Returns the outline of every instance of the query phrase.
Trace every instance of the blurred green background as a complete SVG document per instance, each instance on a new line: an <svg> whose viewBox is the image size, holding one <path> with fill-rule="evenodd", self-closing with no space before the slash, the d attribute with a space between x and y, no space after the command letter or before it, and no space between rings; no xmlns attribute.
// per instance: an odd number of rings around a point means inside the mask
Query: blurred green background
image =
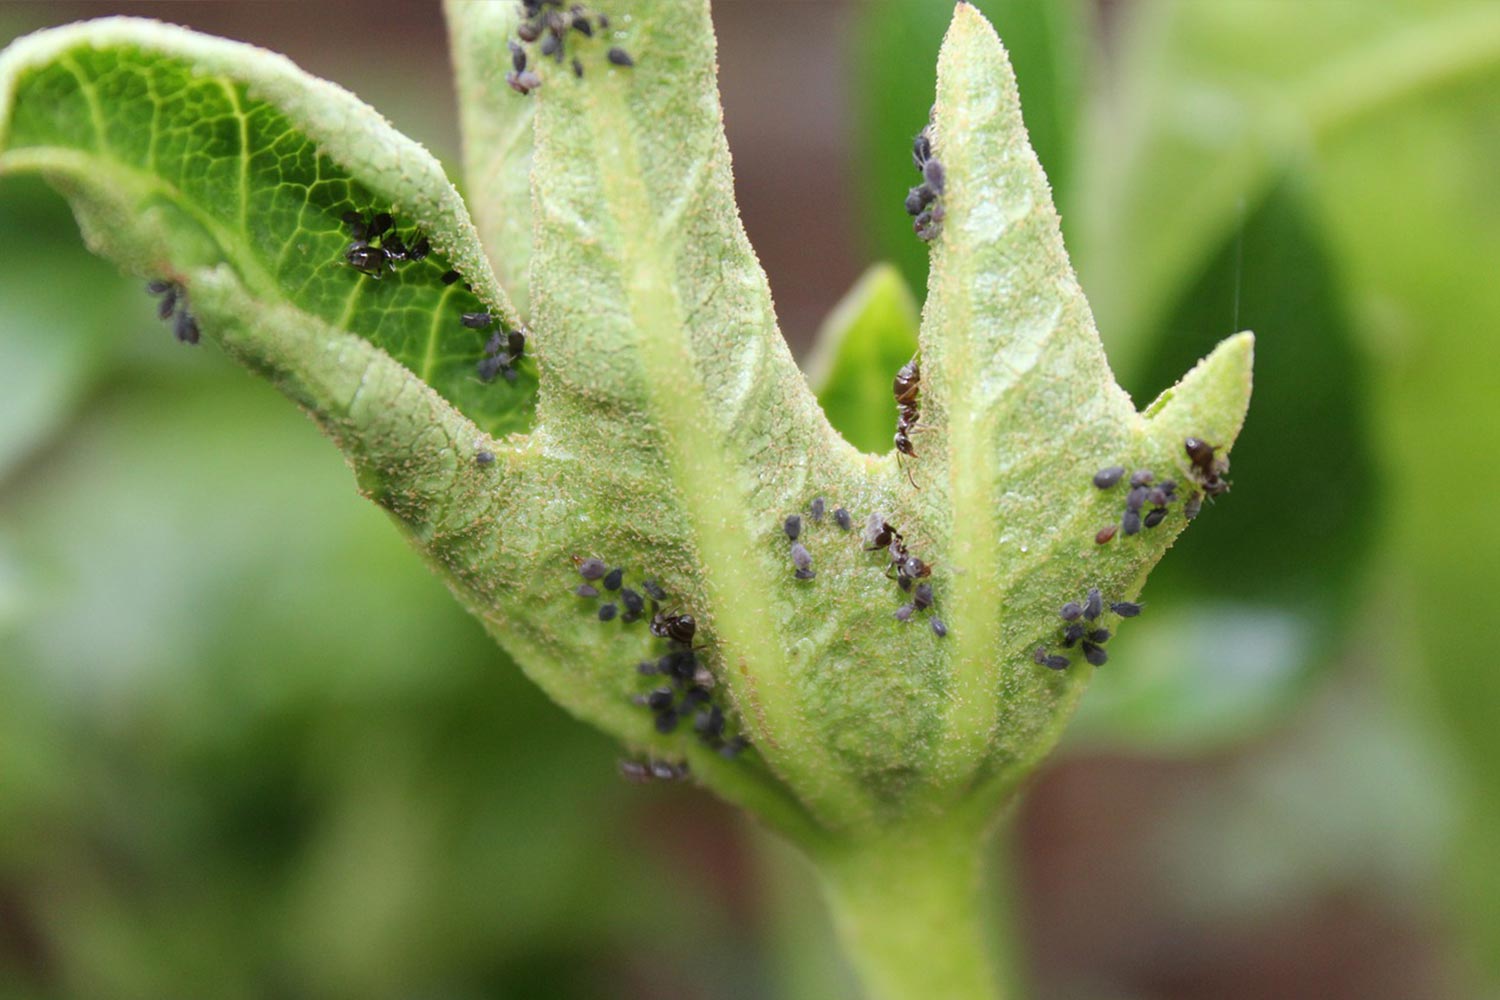
<svg viewBox="0 0 1500 1000"><path fill-rule="evenodd" d="M1034 780L996 847L994 886L1016 982L1038 999L1500 997L1500 687L1488 577L1500 548L1500 5L1491 0L1110 0L982 2L1014 56L1028 125L1061 204L1067 239L1121 382L1143 402L1234 329L1258 332L1256 400L1234 458L1235 490L1196 524L1147 585L1151 612L1121 635L1061 750ZM140 288L85 252L62 201L33 182L3 181L0 202L0 997L837 998L852 996L807 871L730 811L693 790L624 787L613 774L614 749L530 688L367 503L312 424L214 351L177 346ZM943 0L720 0L721 79L745 223L769 273L788 338L804 356L821 321L867 266L888 259L920 291L926 257L899 205L914 177L906 146L927 117L937 47L952 6ZM441 19L435 3L0 5L0 38L89 15L144 13L275 48L355 90L453 165L458 150ZM888 273L865 286L870 338L909 337L910 307ZM850 435L889 433L890 412L842 417Z"/></svg>

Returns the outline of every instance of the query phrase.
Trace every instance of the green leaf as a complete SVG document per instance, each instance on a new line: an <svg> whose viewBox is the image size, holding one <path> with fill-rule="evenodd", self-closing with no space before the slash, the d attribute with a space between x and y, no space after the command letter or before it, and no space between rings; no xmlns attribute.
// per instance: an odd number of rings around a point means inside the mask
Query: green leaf
<svg viewBox="0 0 1500 1000"><path fill-rule="evenodd" d="M111 337L130 306L108 264L79 258L64 205L39 182L0 185L0 233L27 234L25 252L8 254L0 275L0 301L6 306L0 320L0 429L0 481L65 423L106 368L113 351ZM67 302L67 310L59 310L58 302Z"/></svg>
<svg viewBox="0 0 1500 1000"><path fill-rule="evenodd" d="M1374 117L1410 98L1460 81L1500 59L1500 8L1486 0L1390 0L1368 5L1315 0L1282 9L1272 18L1259 0L1224 0L1210 4L1135 4L1123 26L1117 73L1101 111L1092 117L1079 145L1077 212L1071 223L1083 275L1097 312L1117 339L1119 364L1129 373L1151 348L1140 336L1159 322L1181 285L1205 257L1229 238L1245 206L1257 204L1280 176L1350 124Z"/></svg>
<svg viewBox="0 0 1500 1000"><path fill-rule="evenodd" d="M1242 739L1277 720L1315 678L1337 664L1337 646L1362 590L1380 490L1368 413L1371 405L1371 377L1328 242L1311 213L1307 185L1290 179L1273 189L1184 293L1158 337L1140 387L1160 383L1238 321L1257 329L1256 416L1236 443L1235 466L1243 474L1232 495L1233 515L1205 519L1152 577L1152 611L1120 639L1122 654L1135 667L1098 677L1071 736L1141 748L1200 749ZM1320 488L1299 490L1290 503L1287 484L1317 482ZM1296 552L1298 573L1287 574L1286 552ZM1192 639L1194 631L1216 635L1211 647Z"/></svg>
<svg viewBox="0 0 1500 1000"><path fill-rule="evenodd" d="M995 664L1027 664L1032 650L1055 632L1058 608L1094 585L1114 600L1129 597L1185 524L1179 513L1154 531L1096 546L1094 532L1118 518L1120 497L1090 486L1091 472L1108 465L1155 469L1185 481L1182 439L1188 434L1232 444L1249 398L1251 341L1247 334L1233 338L1140 415L1111 376L1088 308L1068 262L1046 181L1025 137L1010 69L994 32L973 9L961 3L940 57L933 146L947 170L946 221L935 245L921 340L926 403L923 422L937 443L919 447L917 504L935 528L944 561L955 570L947 603L955 634L950 645L949 701L938 742L940 784L959 789L981 779L1003 790L1051 743L1091 671L995 670Z"/></svg>
<svg viewBox="0 0 1500 1000"><path fill-rule="evenodd" d="M0 74L0 173L38 173L70 197L89 244L142 277L169 278L186 284L191 304L193 271L227 264L254 301L251 308L290 308L314 322L353 334L386 352L486 430L499 435L526 428L531 421L536 377L529 368L515 385L481 383L475 371L487 334L461 326L461 314L490 307L514 326L519 321L491 276L463 204L432 156L346 92L305 75L280 56L147 21L108 19L30 35L7 48ZM340 216L348 212L393 214L397 230L414 243L417 229L429 235L435 251L423 261L408 261L379 281L356 272L342 259L349 237ZM449 267L456 268L474 289L440 280Z"/></svg>
<svg viewBox="0 0 1500 1000"><path fill-rule="evenodd" d="M488 0L445 0L462 126L466 191L476 226L500 284L523 314L528 310L527 273L531 257L531 229L530 174L535 101L521 100L504 79L512 64L509 48L521 19L521 4Z"/></svg>
<svg viewBox="0 0 1500 1000"><path fill-rule="evenodd" d="M916 353L919 309L899 271L889 263L871 267L837 305L825 321L804 364L809 382L830 424L851 444L865 452L880 453L891 447L893 419L892 375Z"/></svg>
<svg viewBox="0 0 1500 1000"><path fill-rule="evenodd" d="M1493 124L1500 77L1500 57L1485 72L1403 103L1380 116L1347 128L1328 144L1319 187L1327 230L1343 262L1373 349L1381 359L1373 423L1391 472L1382 537L1386 628L1377 644L1407 691L1434 719L1464 796L1459 836L1448 853L1450 891L1461 917L1453 922L1489 984L1500 983L1500 853L1493 834L1500 819L1500 741L1494 723L1500 680L1487 649L1462 622L1469 609L1484 607L1500 552L1492 498L1500 487L1500 470L1490 458L1500 446L1500 421L1494 406L1494 373L1500 362L1500 290L1493 278L1500 258L1500 219L1493 184L1500 162Z"/></svg>
<svg viewBox="0 0 1500 1000"><path fill-rule="evenodd" d="M390 513L463 603L554 700L644 752L689 761L696 776L833 863L840 845L895 823L908 843L934 811L948 810L954 838L977 837L996 803L1050 746L1092 671L1049 672L1031 661L1035 646L1057 640L1057 607L1098 585L1113 599L1129 598L1186 522L1177 512L1159 528L1101 549L1094 531L1118 518L1121 499L1089 484L1094 469L1117 462L1187 478L1182 439L1192 433L1230 449L1249 403L1251 338L1231 338L1140 415L1114 382L1064 250L1048 188L1026 138L1009 63L992 30L972 8L960 4L940 59L934 145L948 167L947 228L937 240L921 340L923 376L915 456L902 471L892 455L864 456L832 430L777 331L766 282L739 224L716 91L714 37L703 0L657 0L598 38L573 40L585 75L550 72L535 103L530 291L540 395L532 434L498 441L491 433L530 425L530 412L484 410L505 386L477 386L474 338L450 368L421 365L380 334L391 315L339 260L338 202L315 216L328 240L305 287L281 282L303 245L266 236L288 185L255 183L276 156L253 154L264 122L322 176L351 169L334 187L371 191L427 229L507 322L516 322L438 168L344 95L258 52L124 21L37 36L2 57L0 87L10 122L0 168L42 170L69 192L94 245L148 275L170 261L208 335L311 412L349 457L361 489ZM754 749L729 761L686 731L660 732L637 699L654 684L635 665L664 651L642 623L600 619L596 604L575 598L576 561L588 555L663 586L668 610L696 616L695 644L735 732L751 736ZM890 559L826 519L803 524L817 576L795 579L782 522L817 498L899 526L912 553L925 560L947 633L891 615L905 597L889 576ZM378 289L439 294L438 305L401 311L430 323L467 294L437 284L444 262L387 277ZM204 101L137 155L128 144L155 133L153 92ZM329 280L362 289L353 309L329 317L314 293ZM158 147L197 156L164 180L138 164L159 162ZM607 61L606 46L628 49L634 68ZM131 108L137 123L126 136L113 124ZM487 14L455 6L455 21Z"/></svg>
<svg viewBox="0 0 1500 1000"><path fill-rule="evenodd" d="M913 286L925 285L928 263L926 248L913 234L911 218L900 210L908 189L921 181L908 158L900 154L929 117L932 94L917 82L935 58L951 15L950 5L926 0L868 0L858 6L849 69L856 83L852 94L860 168L854 182L860 197L862 228L874 242L877 257L893 260ZM1071 188L1076 121L1083 103L1087 44L1086 5L1075 0L983 0L975 5L996 27L1005 44L1026 102L1025 119L1029 138L1060 202L1066 204Z"/></svg>

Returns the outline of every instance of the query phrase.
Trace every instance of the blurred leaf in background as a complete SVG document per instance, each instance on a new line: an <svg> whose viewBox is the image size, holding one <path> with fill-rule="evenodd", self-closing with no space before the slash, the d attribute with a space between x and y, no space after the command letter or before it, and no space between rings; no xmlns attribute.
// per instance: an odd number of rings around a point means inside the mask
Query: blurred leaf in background
<svg viewBox="0 0 1500 1000"><path fill-rule="evenodd" d="M688 792L638 792L618 782L610 742L563 717L500 652L365 500L315 427L218 353L177 345L144 291L83 251L62 201L41 187L0 184L0 229L27 234L27 253L0 271L0 371L25 391L3 395L5 460L0 466L0 973L3 996L600 996L624 967L649 969L643 991L677 989L679 948L733 962L722 908L683 875L670 849L714 833L688 823L664 839L646 821Z"/></svg>

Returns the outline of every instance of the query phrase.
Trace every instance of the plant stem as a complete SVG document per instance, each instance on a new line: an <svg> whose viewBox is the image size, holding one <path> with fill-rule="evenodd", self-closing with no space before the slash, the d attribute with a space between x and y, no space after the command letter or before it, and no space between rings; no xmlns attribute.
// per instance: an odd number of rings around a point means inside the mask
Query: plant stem
<svg viewBox="0 0 1500 1000"><path fill-rule="evenodd" d="M999 1000L1002 996L990 945L991 931L981 896L981 864L987 837L971 825L940 822L902 829L816 859L841 941L871 1000Z"/></svg>

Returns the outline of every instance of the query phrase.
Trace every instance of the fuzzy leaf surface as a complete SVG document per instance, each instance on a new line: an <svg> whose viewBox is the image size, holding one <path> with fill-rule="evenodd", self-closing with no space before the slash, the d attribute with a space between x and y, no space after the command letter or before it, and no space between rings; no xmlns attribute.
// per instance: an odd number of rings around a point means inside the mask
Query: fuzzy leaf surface
<svg viewBox="0 0 1500 1000"><path fill-rule="evenodd" d="M1140 415L1114 382L1063 248L1047 184L1026 137L1010 67L993 31L971 7L959 5L940 60L934 145L948 167L947 228L933 244L932 279L920 336L924 375L915 459L863 455L831 428L778 332L765 278L738 220L717 92L714 41L706 0L652 0L595 38L568 38L586 73L553 72L525 101L534 105L529 291L538 394L533 415L524 387L480 386L472 371L480 345L455 320L478 301L516 322L452 189L431 159L342 92L258 51L140 22L104 21L23 41L0 60L0 169L40 171L70 195L92 245L138 273L182 280L206 334L310 411L350 459L361 489L390 513L468 609L557 702L644 752L688 761L698 778L808 846L968 804L976 821L1050 746L1092 671L1078 658L1061 674L1036 666L1031 649L1057 638L1057 606L1098 585L1113 599L1130 596L1185 523L1177 511L1160 528L1102 550L1092 539L1122 501L1089 485L1094 468L1116 462L1185 480L1184 435L1231 446L1249 401L1251 341L1230 339ZM730 722L754 747L731 761L699 743L687 725L660 732L636 699L654 684L636 668L665 650L642 621L599 616L600 598L575 598L577 559L599 557L641 591L648 576L667 593L662 609L697 618L696 646ZM373 283L344 266L338 218L363 192L432 236L439 258ZM903 624L891 614L904 601L885 554L809 511L816 499L895 524L913 553L932 565L936 609ZM799 511L815 577L797 580L783 521ZM468 348L451 357L430 347L451 328ZM438 281L451 262L477 292ZM634 68L606 59L610 45L629 51ZM455 22L486 12L454 4ZM410 322L428 333L415 353Z"/></svg>

